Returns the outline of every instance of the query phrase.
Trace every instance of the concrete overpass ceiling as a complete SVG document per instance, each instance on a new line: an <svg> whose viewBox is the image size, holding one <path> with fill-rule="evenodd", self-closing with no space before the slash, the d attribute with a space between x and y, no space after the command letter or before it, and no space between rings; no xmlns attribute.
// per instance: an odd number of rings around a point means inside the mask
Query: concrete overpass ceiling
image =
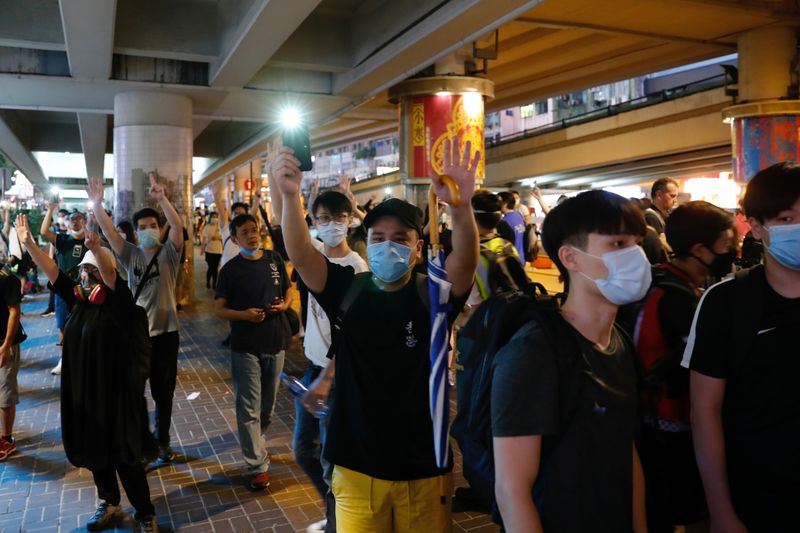
<svg viewBox="0 0 800 533"><path fill-rule="evenodd" d="M797 9L782 0L743 1L729 0L433 0L29 0L3 0L0 18L0 106L12 122L29 122L28 126L7 127L4 139L15 153L45 146L62 151L85 151L87 167L102 168L101 152L109 148L113 127L99 116L112 114L114 96L122 91L147 90L183 94L193 99L195 153L221 159L204 174L210 180L242 158L258 156L282 106L293 105L306 111L316 149L387 134L396 128L396 110L387 102L385 89L499 29L499 57L489 61L486 76L496 83L496 97L486 109L500 109L729 53L741 32L766 25L800 21ZM67 113L71 118L49 115L42 112Z"/></svg>

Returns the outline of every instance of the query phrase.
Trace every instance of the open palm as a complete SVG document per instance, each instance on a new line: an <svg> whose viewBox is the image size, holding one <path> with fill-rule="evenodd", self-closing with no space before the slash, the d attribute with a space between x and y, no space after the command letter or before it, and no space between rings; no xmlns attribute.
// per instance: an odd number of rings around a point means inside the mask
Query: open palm
<svg viewBox="0 0 800 533"><path fill-rule="evenodd" d="M464 204L468 206L475 188L475 176L481 157L480 151L475 151L474 155L470 160L470 154L472 150L471 141L466 141L463 154L460 150L460 140L458 136L451 139L446 139L444 143L443 164L443 171L440 176L432 168L430 175L433 189L439 199L453 206ZM449 175L458 187L458 193L448 184L448 180L444 177Z"/></svg>

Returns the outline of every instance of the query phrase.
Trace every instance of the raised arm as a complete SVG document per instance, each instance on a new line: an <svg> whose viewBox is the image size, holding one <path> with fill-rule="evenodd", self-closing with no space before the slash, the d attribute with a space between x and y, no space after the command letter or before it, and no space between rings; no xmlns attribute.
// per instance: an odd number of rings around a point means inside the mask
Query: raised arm
<svg viewBox="0 0 800 533"><path fill-rule="evenodd" d="M27 250L33 260L45 275L51 283L55 283L59 274L59 270L57 264L40 248L33 238L29 228L27 215L22 214L17 216L16 221L16 229L17 235L21 243L25 245Z"/></svg>
<svg viewBox="0 0 800 533"><path fill-rule="evenodd" d="M542 196L540 188L538 186L533 189L532 194L539 204L544 214L546 215L550 212L551 208L544 200Z"/></svg>
<svg viewBox="0 0 800 533"><path fill-rule="evenodd" d="M459 187L459 205L454 207L449 188L444 184L441 176L431 171L432 186L439 199L449 204L452 217L452 240L453 250L446 260L446 270L452 286L452 294L459 296L465 295L471 290L478 261L479 251L479 240L477 227L471 207L471 200L475 187L475 175L481 156L478 150L470 160L471 143L467 140L463 155L460 151L459 138L455 136L452 141L445 140L444 153L443 175L447 175L454 179Z"/></svg>
<svg viewBox="0 0 800 533"><path fill-rule="evenodd" d="M102 241L98 233L87 230L85 241L85 246L92 251L96 259L98 265L98 269L104 284L111 290L115 290L117 278L116 266L113 257L102 245Z"/></svg>
<svg viewBox="0 0 800 533"><path fill-rule="evenodd" d="M44 218L41 225L40 230L40 235L51 243L55 244L57 236L51 229L52 221L53 214L56 209L58 204L54 202L50 202Z"/></svg>
<svg viewBox="0 0 800 533"><path fill-rule="evenodd" d="M363 221L367 214L362 210L361 210L351 189L351 185L352 179L348 176L342 175L340 182L340 186L343 192L347 197L350 201L352 208L354 216Z"/></svg>
<svg viewBox="0 0 800 533"><path fill-rule="evenodd" d="M299 168L300 162L294 157L291 148L283 147L279 139L273 146L269 158L271 162L269 175L273 175L278 189L283 198L282 221L282 230L288 255L307 287L313 292L321 292L324 288L327 281L327 267L325 257L313 247L304 216L300 196L300 185L303 175Z"/></svg>
<svg viewBox="0 0 800 533"><path fill-rule="evenodd" d="M183 222L178 212L167 198L163 185L158 184L155 172L150 171L148 175L150 182L150 195L152 199L156 201L163 211L170 228L169 233L169 239L179 254L183 248L184 243L183 234Z"/></svg>
<svg viewBox="0 0 800 533"><path fill-rule="evenodd" d="M88 197L92 203L92 211L104 235L108 241L112 249L118 256L122 255L124 247L124 240L117 231L112 220L103 208L104 186L102 178L89 178L86 189Z"/></svg>

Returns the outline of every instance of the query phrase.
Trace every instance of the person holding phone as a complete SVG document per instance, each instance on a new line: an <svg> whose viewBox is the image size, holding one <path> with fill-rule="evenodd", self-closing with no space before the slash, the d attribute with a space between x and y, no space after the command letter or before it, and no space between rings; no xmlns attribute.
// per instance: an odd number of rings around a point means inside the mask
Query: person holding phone
<svg viewBox="0 0 800 533"><path fill-rule="evenodd" d="M230 321L231 364L237 425L242 452L250 474L249 487L253 490L262 490L269 485L269 471L270 462L264 435L270 425L286 350L291 344L292 336L286 312L291 304L290 283L284 262L278 253L260 248L261 237L255 217L249 214L240 214L230 222L230 237L239 246L239 253L223 266L220 272L215 294L215 310L218 317Z"/></svg>

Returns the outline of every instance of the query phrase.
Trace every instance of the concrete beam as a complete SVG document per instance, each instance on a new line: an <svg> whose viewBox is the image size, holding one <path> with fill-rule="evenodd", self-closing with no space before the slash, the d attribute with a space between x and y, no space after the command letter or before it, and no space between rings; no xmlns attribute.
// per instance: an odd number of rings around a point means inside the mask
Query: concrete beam
<svg viewBox="0 0 800 533"><path fill-rule="evenodd" d="M192 123L193 129L193 139L197 139L203 132L213 121L210 119L193 119Z"/></svg>
<svg viewBox="0 0 800 533"><path fill-rule="evenodd" d="M71 76L75 78L96 79L106 80L110 77L112 61L116 8L116 0L105 0L101 2L93 0L60 0L59 5ZM107 120L105 115L78 113L78 121L83 152L88 176L103 176L107 135Z"/></svg>
<svg viewBox="0 0 800 533"><path fill-rule="evenodd" d="M26 177L32 184L42 187L47 186L47 180L40 165L27 148L22 142L7 121L0 114L0 149L8 159L12 161L16 166Z"/></svg>
<svg viewBox="0 0 800 533"><path fill-rule="evenodd" d="M539 4L541 0L466 0L458 2L451 2L431 14L364 60L349 72L337 75L334 80L334 94L374 95L418 72L450 53L474 41L507 22L514 20Z"/></svg>
<svg viewBox="0 0 800 533"><path fill-rule="evenodd" d="M193 117L212 120L244 122L269 122L277 120L276 110L286 103L286 91L275 91L235 88L214 88L202 86L169 84L115 80L90 80L61 77L8 74L0 74L0 109L13 109L88 113L113 114L114 96L120 92L149 91L185 95L193 100ZM295 105L308 111L308 122L315 125L350 102L349 98L316 94L297 94L292 96Z"/></svg>
<svg viewBox="0 0 800 533"><path fill-rule="evenodd" d="M108 129L107 115L95 114L78 113L78 121L83 152L86 165L87 176L94 177L104 176L104 166Z"/></svg>
<svg viewBox="0 0 800 533"><path fill-rule="evenodd" d="M116 9L116 0L60 0L59 5L71 75L75 78L108 79L111 71Z"/></svg>
<svg viewBox="0 0 800 533"><path fill-rule="evenodd" d="M209 82L213 86L233 86L242 87L258 72L317 6L321 0L256 0L230 39L223 46L223 52L218 63L212 66Z"/></svg>

